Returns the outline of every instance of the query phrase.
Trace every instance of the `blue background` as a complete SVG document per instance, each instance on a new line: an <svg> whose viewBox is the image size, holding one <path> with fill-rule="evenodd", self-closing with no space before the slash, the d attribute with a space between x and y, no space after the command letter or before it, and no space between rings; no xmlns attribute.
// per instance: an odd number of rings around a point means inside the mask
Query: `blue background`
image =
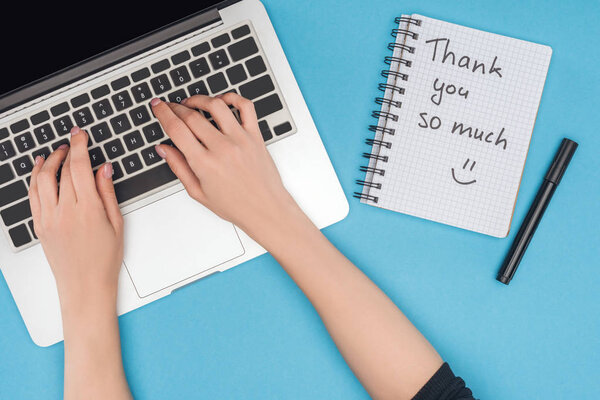
<svg viewBox="0 0 600 400"><path fill-rule="evenodd" d="M283 1L264 1L348 198L354 190L362 153L375 97L395 15L412 12L551 46L554 51L516 206L513 230L508 239L497 239L360 204L350 198L350 214L345 220L324 230L326 235L395 301L481 399L592 399L600 393L600 277L599 270L600 124L597 97L600 86L598 75L600 2L551 1ZM133 393L140 399L207 398L365 399L369 397L345 364L309 302L269 254L202 281L120 319L125 367ZM32 343L4 281L0 277L0 399L58 398L62 396L63 343L42 350ZM493 279L561 139L566 135L581 144L512 283L507 288Z"/></svg>

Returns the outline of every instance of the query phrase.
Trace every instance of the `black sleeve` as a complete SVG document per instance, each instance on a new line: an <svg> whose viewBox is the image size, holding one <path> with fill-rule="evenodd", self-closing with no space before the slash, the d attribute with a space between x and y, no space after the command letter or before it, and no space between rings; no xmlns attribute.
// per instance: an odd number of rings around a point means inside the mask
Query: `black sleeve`
<svg viewBox="0 0 600 400"><path fill-rule="evenodd" d="M446 362L440 368L415 396L412 400L474 400L471 390L465 386L465 382L460 377L456 377Z"/></svg>

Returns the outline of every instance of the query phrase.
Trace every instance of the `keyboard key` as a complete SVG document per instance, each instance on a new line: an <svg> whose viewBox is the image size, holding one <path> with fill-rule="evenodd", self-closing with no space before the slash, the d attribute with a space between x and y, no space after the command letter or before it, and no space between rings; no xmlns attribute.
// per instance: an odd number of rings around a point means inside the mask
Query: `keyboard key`
<svg viewBox="0 0 600 400"><path fill-rule="evenodd" d="M207 95L209 94L208 89L205 84L204 81L200 81L188 86L188 91L190 95L190 96L199 95Z"/></svg>
<svg viewBox="0 0 600 400"><path fill-rule="evenodd" d="M35 233L33 220L29 220L27 224L29 226L30 232L34 239L35 240L39 239Z"/></svg>
<svg viewBox="0 0 600 400"><path fill-rule="evenodd" d="M163 93L171 89L171 85L166 74L164 74L154 78L150 81L156 95L162 94Z"/></svg>
<svg viewBox="0 0 600 400"><path fill-rule="evenodd" d="M163 71L169 68L170 66L170 64L168 60L166 59L163 60L158 62L152 65L151 64L151 68L154 73L158 73Z"/></svg>
<svg viewBox="0 0 600 400"><path fill-rule="evenodd" d="M175 65L182 63L190 59L191 57L188 51L183 51L172 56L171 59L172 63Z"/></svg>
<svg viewBox="0 0 600 400"><path fill-rule="evenodd" d="M124 180L115 184L115 192L119 203L122 203L145 193L151 190L176 180L177 178L166 163L162 163L135 176Z"/></svg>
<svg viewBox="0 0 600 400"><path fill-rule="evenodd" d="M142 157L144 161L147 166L150 166L158 162L162 161L162 159L157 153L154 146L145 149L141 151Z"/></svg>
<svg viewBox="0 0 600 400"><path fill-rule="evenodd" d="M100 123L100 124L93 126L90 130L95 142L99 143L108 139L112 136L111 132L107 123L105 122Z"/></svg>
<svg viewBox="0 0 600 400"><path fill-rule="evenodd" d="M210 69L207 60L203 57L193 61L189 64L190 71L191 69L192 74L195 78L199 78L209 73Z"/></svg>
<svg viewBox="0 0 600 400"><path fill-rule="evenodd" d="M146 82L144 82L132 87L131 90L133 96L136 102L139 103L143 101L147 101L151 99L152 98L152 94L148 85Z"/></svg>
<svg viewBox="0 0 600 400"><path fill-rule="evenodd" d="M4 165L0 165L0 185L2 185L6 183L13 179L15 176L11 169L9 164L2 164Z"/></svg>
<svg viewBox="0 0 600 400"><path fill-rule="evenodd" d="M118 157L124 154L125 150L120 139L116 138L118 139L116 139L105 144L104 143L104 148L107 155L109 159L113 159Z"/></svg>
<svg viewBox="0 0 600 400"><path fill-rule="evenodd" d="M91 93L93 99L97 99L107 95L110 93L110 89L109 89L108 85L103 85L99 87L92 90Z"/></svg>
<svg viewBox="0 0 600 400"><path fill-rule="evenodd" d="M69 111L70 109L68 103L64 102L54 106L50 109L52 115L56 117Z"/></svg>
<svg viewBox="0 0 600 400"><path fill-rule="evenodd" d="M73 126L73 125L72 121L68 115L66 115L54 121L53 124L57 133L61 136L65 135L70 132L70 131Z"/></svg>
<svg viewBox="0 0 600 400"><path fill-rule="evenodd" d="M7 138L9 135L9 133L8 128L0 128L0 140Z"/></svg>
<svg viewBox="0 0 600 400"><path fill-rule="evenodd" d="M83 128L84 127L94 122L94 119L90 110L87 106L84 108L79 110L73 113L73 117L75 120L76 125Z"/></svg>
<svg viewBox="0 0 600 400"><path fill-rule="evenodd" d="M226 66L230 64L230 62L226 54L225 50L222 50L222 49L212 53L208 56L212 66L215 70Z"/></svg>
<svg viewBox="0 0 600 400"><path fill-rule="evenodd" d="M116 91L126 87L130 85L131 81L130 83L129 77L125 76L111 82L111 86L114 91Z"/></svg>
<svg viewBox="0 0 600 400"><path fill-rule="evenodd" d="M72 107L77 108L88 103L90 100L88 93L84 93L71 99L71 103Z"/></svg>
<svg viewBox="0 0 600 400"><path fill-rule="evenodd" d="M112 96L112 100L115 107L116 111L120 111L133 105L133 103L129 94L126 90L116 94Z"/></svg>
<svg viewBox="0 0 600 400"><path fill-rule="evenodd" d="M65 144L69 145L69 140L67 139L62 139L52 144L51 146L53 150L54 151L58 149L61 145Z"/></svg>
<svg viewBox="0 0 600 400"><path fill-rule="evenodd" d="M204 42L200 44L195 46L191 48L192 53L194 56L198 56L207 52L210 50L210 45L207 43L209 42Z"/></svg>
<svg viewBox="0 0 600 400"><path fill-rule="evenodd" d="M5 225L6 226L10 226L16 223L24 220L31 217L31 212L28 198L25 200L10 207L1 211L0 215Z"/></svg>
<svg viewBox="0 0 600 400"><path fill-rule="evenodd" d="M20 247L28 243L32 240L30 235L25 224L21 224L9 230L9 235L15 247Z"/></svg>
<svg viewBox="0 0 600 400"><path fill-rule="evenodd" d="M168 97L169 101L175 103L180 103L183 99L187 97L186 93L183 89L179 89L181 90L178 90L169 94Z"/></svg>
<svg viewBox="0 0 600 400"><path fill-rule="evenodd" d="M213 48L216 48L226 44L230 42L231 40L228 34L226 33L212 39L211 41Z"/></svg>
<svg viewBox="0 0 600 400"><path fill-rule="evenodd" d="M0 188L0 207L4 207L4 206L27 196L28 192L24 182L20 180L4 187Z"/></svg>
<svg viewBox="0 0 600 400"><path fill-rule="evenodd" d="M264 118L264 117L284 108L279 97L275 92L274 94L259 100L254 103L258 119Z"/></svg>
<svg viewBox="0 0 600 400"><path fill-rule="evenodd" d="M269 75L265 75L261 77L249 82L244 84L239 87L240 93L245 98L252 100L272 91L275 89L274 85L270 76Z"/></svg>
<svg viewBox="0 0 600 400"><path fill-rule="evenodd" d="M96 147L89 150L89 156L92 168L96 168L97 167L105 162L106 162L106 158L102 152L100 147Z"/></svg>
<svg viewBox="0 0 600 400"><path fill-rule="evenodd" d="M3 161L8 159L12 157L16 154L14 147L10 141L6 141L2 143L0 143L0 161Z"/></svg>
<svg viewBox="0 0 600 400"><path fill-rule="evenodd" d="M112 163L113 171L112 180L114 181L119 179L123 177L124 175L123 171L119 163L118 162L114 162Z"/></svg>
<svg viewBox="0 0 600 400"><path fill-rule="evenodd" d="M244 25L231 31L231 33L234 39L238 39L250 33L250 29L248 25Z"/></svg>
<svg viewBox="0 0 600 400"><path fill-rule="evenodd" d="M216 74L211 76L207 78L207 81L210 88L213 94L219 93L220 92L226 89L228 86L227 82L223 73L218 73Z"/></svg>
<svg viewBox="0 0 600 400"><path fill-rule="evenodd" d="M10 125L10 130L14 133L18 133L30 127L28 120L24 119L25 120L18 121Z"/></svg>
<svg viewBox="0 0 600 400"><path fill-rule="evenodd" d="M54 139L55 135L50 125L51 124L45 124L43 125L33 129L33 131L39 144L43 144L48 142Z"/></svg>
<svg viewBox="0 0 600 400"><path fill-rule="evenodd" d="M265 142L273 138L273 136L267 122L263 120L258 123L260 131Z"/></svg>
<svg viewBox="0 0 600 400"><path fill-rule="evenodd" d="M192 79L191 78L187 69L185 66L182 66L170 71L170 75L172 80L175 85L175 86L179 86L188 82Z"/></svg>
<svg viewBox="0 0 600 400"><path fill-rule="evenodd" d="M35 147L35 143L32 136L29 132L24 133L14 138L17 147L20 153L26 152L34 148Z"/></svg>
<svg viewBox="0 0 600 400"><path fill-rule="evenodd" d="M255 76L262 73L266 71L266 66L261 56L257 56L255 57L250 59L245 62L247 69L251 76Z"/></svg>
<svg viewBox="0 0 600 400"><path fill-rule="evenodd" d="M98 120L102 119L111 115L114 113L113 109L108 99L104 99L94 104L93 103L92 108Z"/></svg>
<svg viewBox="0 0 600 400"><path fill-rule="evenodd" d="M48 147L44 147L38 149L32 153L32 157L34 162L38 155L45 159L49 156L51 152L49 148Z"/></svg>
<svg viewBox="0 0 600 400"><path fill-rule="evenodd" d="M168 139L163 141L162 140L161 144L165 144L170 146L176 148L176 147L172 141L171 139Z"/></svg>
<svg viewBox="0 0 600 400"><path fill-rule="evenodd" d="M48 112L45 110L31 116L30 118L31 122L35 125L37 125L48 120L49 120L50 116Z"/></svg>
<svg viewBox="0 0 600 400"><path fill-rule="evenodd" d="M125 113L111 119L110 122L113 129L116 134L120 134L130 129L131 125Z"/></svg>
<svg viewBox="0 0 600 400"><path fill-rule="evenodd" d="M233 44L228 47L229 53L234 61L238 61L249 56L258 52L258 48L254 38L249 37Z"/></svg>
<svg viewBox="0 0 600 400"><path fill-rule="evenodd" d="M134 82L137 82L142 80L150 76L150 72L148 68L143 68L139 70L132 73L131 76Z"/></svg>
<svg viewBox="0 0 600 400"><path fill-rule="evenodd" d="M147 143L151 143L164 137L164 133L159 123L155 122L143 128L143 132L146 139Z"/></svg>
<svg viewBox="0 0 600 400"><path fill-rule="evenodd" d="M248 78L246 73L242 65L238 64L226 70L226 73L228 77L231 84L234 85L243 81L247 79Z"/></svg>
<svg viewBox="0 0 600 400"><path fill-rule="evenodd" d="M275 126L273 129L276 135L282 135L292 130L292 127L290 123L289 122L285 122L285 123Z"/></svg>
<svg viewBox="0 0 600 400"><path fill-rule="evenodd" d="M17 174L17 175L22 176L28 173L30 173L33 168L33 165L29 157L29 156L26 155L12 161L14 167Z"/></svg>
<svg viewBox="0 0 600 400"><path fill-rule="evenodd" d="M137 126L145 123L149 121L150 121L151 118L147 108L145 105L143 105L129 111L129 114L135 126Z"/></svg>
<svg viewBox="0 0 600 400"><path fill-rule="evenodd" d="M134 153L124 158L122 161L123 164L127 173L131 174L141 169L143 166L140 159L138 155Z"/></svg>
<svg viewBox="0 0 600 400"><path fill-rule="evenodd" d="M34 227L33 220L29 220L31 221L28 221L28 225L30 229L30 233L31 233L34 239L37 239L37 237L35 233Z"/></svg>
<svg viewBox="0 0 600 400"><path fill-rule="evenodd" d="M129 133L124 136L125 146L126 144L128 151L132 151L144 145L144 142L141 135L139 131L134 131L130 133Z"/></svg>

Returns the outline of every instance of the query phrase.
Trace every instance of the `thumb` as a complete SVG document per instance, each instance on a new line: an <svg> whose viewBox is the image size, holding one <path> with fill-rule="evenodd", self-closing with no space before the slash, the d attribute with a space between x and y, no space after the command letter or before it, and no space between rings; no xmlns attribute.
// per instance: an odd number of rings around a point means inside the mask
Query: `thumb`
<svg viewBox="0 0 600 400"><path fill-rule="evenodd" d="M173 173L177 176L184 186L189 195L194 199L205 205L206 203L206 198L201 188L200 182L198 178L191 168L184 156L179 150L172 146L161 144L154 147L159 156L166 160L166 161Z"/></svg>
<svg viewBox="0 0 600 400"><path fill-rule="evenodd" d="M109 220L117 232L121 232L123 225L123 219L116 196L112 179L113 171L112 163L108 162L98 169L96 176L96 187L102 201Z"/></svg>

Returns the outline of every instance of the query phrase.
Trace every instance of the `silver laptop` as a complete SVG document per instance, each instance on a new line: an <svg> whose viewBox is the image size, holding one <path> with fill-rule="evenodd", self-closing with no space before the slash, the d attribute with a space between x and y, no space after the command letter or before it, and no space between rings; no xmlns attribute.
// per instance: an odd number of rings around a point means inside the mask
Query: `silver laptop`
<svg viewBox="0 0 600 400"><path fill-rule="evenodd" d="M89 154L94 170L107 160L113 162L115 187L125 220L125 254L119 282L118 313L122 314L173 293L177 289L216 272L223 271L266 252L239 229L190 199L164 161L154 153L154 145L169 141L149 108L149 101L156 96L175 102L195 94L216 94L234 91L254 101L262 135L287 188L310 218L321 228L343 219L348 213L348 204L264 7L258 0L197 1L168 10L147 8L140 12L125 2L121 8L77 15L69 5L52 4L51 14L37 14L50 24L26 23L29 34L3 50L15 53L3 66L0 105L0 267L33 341L40 346L51 345L63 339L59 302L53 276L33 231L27 193L34 156L47 154L69 139L69 130L74 124L82 127L90 133ZM24 15L5 15L5 19L24 21Z"/></svg>

